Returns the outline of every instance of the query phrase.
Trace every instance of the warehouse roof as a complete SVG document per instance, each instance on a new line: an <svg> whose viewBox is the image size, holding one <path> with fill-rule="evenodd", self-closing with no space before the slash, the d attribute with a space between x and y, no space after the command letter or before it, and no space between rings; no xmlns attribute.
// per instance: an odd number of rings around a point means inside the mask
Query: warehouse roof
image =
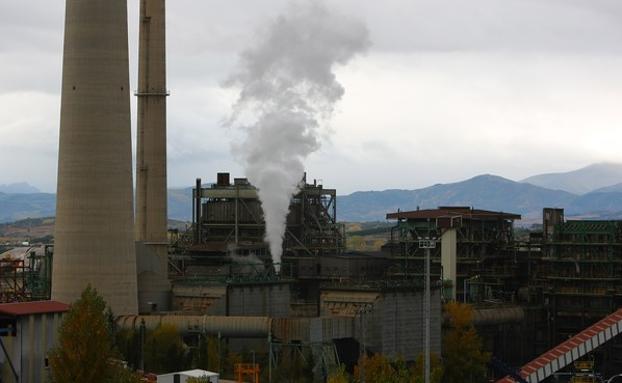
<svg viewBox="0 0 622 383"><path fill-rule="evenodd" d="M56 301L35 301L31 302L21 302L0 304L0 315L5 315L17 317L18 316L24 316L36 314L54 313L65 312L69 310L69 305Z"/></svg>
<svg viewBox="0 0 622 383"><path fill-rule="evenodd" d="M465 206L442 206L436 209L424 209L420 210L390 213L386 215L386 219L435 219L445 217L460 217L474 219L521 219L521 215L477 209Z"/></svg>

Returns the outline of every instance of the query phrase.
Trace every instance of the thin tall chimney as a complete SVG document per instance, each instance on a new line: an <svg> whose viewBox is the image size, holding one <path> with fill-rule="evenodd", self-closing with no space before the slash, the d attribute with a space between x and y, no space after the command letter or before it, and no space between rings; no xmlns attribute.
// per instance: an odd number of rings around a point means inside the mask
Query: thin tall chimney
<svg viewBox="0 0 622 383"><path fill-rule="evenodd" d="M168 280L167 204L166 123L166 99L167 95L166 82L165 4L165 0L140 0L138 90L137 155L136 172L137 176L136 195L136 221L135 230L138 276L139 312L151 312L155 304L159 310L167 310L170 299L170 284Z"/></svg>
<svg viewBox="0 0 622 383"><path fill-rule="evenodd" d="M136 172L137 176L136 195L136 241L163 243L167 241L167 198L166 139L166 99L167 95L166 82L165 0L141 0L140 11L138 91L137 156Z"/></svg>

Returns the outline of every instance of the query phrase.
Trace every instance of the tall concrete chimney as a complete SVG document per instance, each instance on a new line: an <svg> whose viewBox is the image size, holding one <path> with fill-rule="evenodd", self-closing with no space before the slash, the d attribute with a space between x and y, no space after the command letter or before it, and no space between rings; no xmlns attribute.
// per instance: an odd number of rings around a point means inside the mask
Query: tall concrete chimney
<svg viewBox="0 0 622 383"><path fill-rule="evenodd" d="M168 95L166 85L165 1L166 0L140 0L139 57L138 86L137 156L136 171L137 176L136 195L136 223L135 227L137 246L139 307L140 312L167 309L170 287L167 276L168 241L167 236L167 212L166 99Z"/></svg>
<svg viewBox="0 0 622 383"><path fill-rule="evenodd" d="M165 0L140 0L140 29L138 85L137 159L136 170L137 177L136 200L136 240L148 242L167 242L167 180L166 157L166 99L167 95L166 80L165 27Z"/></svg>
<svg viewBox="0 0 622 383"><path fill-rule="evenodd" d="M70 303L77 299L88 283L100 292L116 314L133 314L137 312L137 285L135 249L134 245L130 103L128 47L127 0L67 0L64 49L58 174L57 207L52 284L52 299Z"/></svg>

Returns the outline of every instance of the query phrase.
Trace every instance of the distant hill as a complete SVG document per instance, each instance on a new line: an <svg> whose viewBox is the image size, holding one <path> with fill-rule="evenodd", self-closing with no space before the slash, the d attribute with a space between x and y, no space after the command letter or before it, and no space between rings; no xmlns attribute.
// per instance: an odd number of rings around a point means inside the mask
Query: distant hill
<svg viewBox="0 0 622 383"><path fill-rule="evenodd" d="M387 213L402 210L412 210L418 208L434 208L445 205L462 205L497 211L504 211L523 215L526 221L538 221L543 207L558 207L565 208L568 216L572 215L591 218L622 217L622 164L597 164L572 172L535 176L519 182L493 175L482 175L460 182L435 185L421 189L411 190L360 191L347 195L338 196L338 219L342 221L359 222L384 221ZM55 195L46 193L0 193L0 222L11 222L21 219L55 216ZM168 206L169 218L186 222L192 220L192 187L168 189ZM554 185L549 188L532 184L546 181ZM576 190L582 190L575 193L562 190L571 186Z"/></svg>
<svg viewBox="0 0 622 383"><path fill-rule="evenodd" d="M170 219L186 221L192 221L192 186L187 188L182 188L168 189L168 215Z"/></svg>
<svg viewBox="0 0 622 383"><path fill-rule="evenodd" d="M598 163L573 171L558 173L551 173L538 175L527 178L521 181L522 182L550 189L562 190L576 194L585 194L608 186L622 183L622 164L618 163Z"/></svg>
<svg viewBox="0 0 622 383"><path fill-rule="evenodd" d="M21 194L26 193L30 194L35 193L39 193L40 190L33 186L25 182L20 182L18 183L4 184L0 184L0 193L13 194Z"/></svg>
<svg viewBox="0 0 622 383"><path fill-rule="evenodd" d="M43 193L23 194L19 193L13 194L0 193L0 223L5 222L10 222L28 218L37 218L51 216L55 215L55 205L56 201L55 194Z"/></svg>
<svg viewBox="0 0 622 383"><path fill-rule="evenodd" d="M360 192L356 192L346 196L340 196L338 200L338 219L344 221L369 221L384 220L387 212L393 212L399 210L412 210L418 208L435 208L439 206L473 206L479 208L497 211L503 211L524 214L540 211L544 206L568 207L577 196L571 193L547 189L525 183L521 183L493 175L481 175L462 182L446 184L439 184L426 188L414 190L395 190Z"/></svg>
<svg viewBox="0 0 622 383"><path fill-rule="evenodd" d="M622 192L593 192L577 197L568 208L568 214L602 213L604 215L610 214L612 212L617 212L622 211Z"/></svg>
<svg viewBox="0 0 622 383"><path fill-rule="evenodd" d="M618 183L618 184L613 185L594 190L590 193L601 193L618 192L622 192L622 183Z"/></svg>

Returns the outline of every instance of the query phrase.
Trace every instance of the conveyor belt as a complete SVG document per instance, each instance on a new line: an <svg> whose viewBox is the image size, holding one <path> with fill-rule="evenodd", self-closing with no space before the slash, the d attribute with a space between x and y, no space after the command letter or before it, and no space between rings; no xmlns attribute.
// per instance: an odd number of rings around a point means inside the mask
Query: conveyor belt
<svg viewBox="0 0 622 383"><path fill-rule="evenodd" d="M539 383L556 372L563 368L622 333L622 308L564 342L523 366L520 370L520 374L528 383ZM516 383L513 378L506 376L495 383Z"/></svg>

